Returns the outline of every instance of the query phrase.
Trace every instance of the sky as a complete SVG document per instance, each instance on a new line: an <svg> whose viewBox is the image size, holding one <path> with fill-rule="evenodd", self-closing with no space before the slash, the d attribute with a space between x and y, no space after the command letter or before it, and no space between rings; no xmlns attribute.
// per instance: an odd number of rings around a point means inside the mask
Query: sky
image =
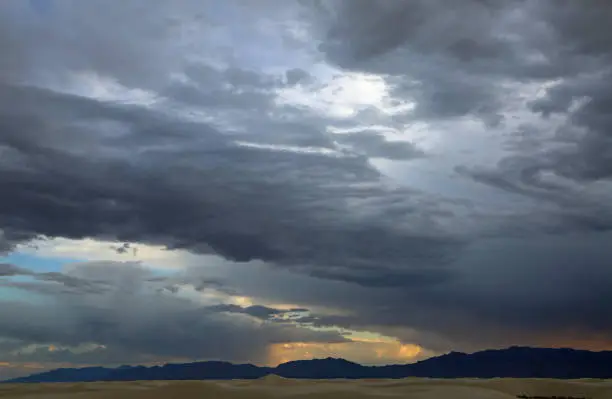
<svg viewBox="0 0 612 399"><path fill-rule="evenodd" d="M222 360L267 365L316 357L340 357L365 364L409 363L451 351L467 352L518 345L612 350L612 152L612 3L607 1L501 0L172 0L2 0L0 8L0 379L58 367Z"/></svg>

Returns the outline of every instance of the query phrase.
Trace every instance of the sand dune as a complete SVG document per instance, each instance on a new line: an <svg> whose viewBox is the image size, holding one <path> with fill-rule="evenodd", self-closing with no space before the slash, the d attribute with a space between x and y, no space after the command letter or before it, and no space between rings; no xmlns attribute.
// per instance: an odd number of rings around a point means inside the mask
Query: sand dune
<svg viewBox="0 0 612 399"><path fill-rule="evenodd" d="M0 398L41 399L86 399L111 398L115 399L164 398L264 399L266 398L325 399L409 398L422 399L509 399L521 394L532 396L563 396L586 397L593 399L612 398L612 380L573 380L567 381L540 379L504 379L482 380L468 379L446 380L410 378L401 380L294 380L271 376L258 380L208 381L161 381L41 384L14 384L0 385Z"/></svg>

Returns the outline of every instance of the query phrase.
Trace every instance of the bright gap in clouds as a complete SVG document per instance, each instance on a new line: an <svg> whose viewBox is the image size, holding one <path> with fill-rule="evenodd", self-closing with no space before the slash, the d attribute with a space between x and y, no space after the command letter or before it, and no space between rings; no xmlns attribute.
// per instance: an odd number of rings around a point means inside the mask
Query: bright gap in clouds
<svg viewBox="0 0 612 399"><path fill-rule="evenodd" d="M320 154L330 156L341 157L346 155L338 151L332 150L325 148L308 147L290 146L268 144L264 144L254 143L242 141L236 141L235 144L239 146L248 147L256 149L270 150L274 151L287 152L291 152L299 154Z"/></svg>
<svg viewBox="0 0 612 399"><path fill-rule="evenodd" d="M380 112L391 114L411 109L412 105L408 102L401 104L395 104L391 101L387 84L383 78L379 76L360 73L349 73L342 71L329 71L331 76L321 82L306 84L301 84L278 91L277 105L292 105L305 108L323 115L338 119L344 119L356 116L359 112L369 108L373 108Z"/></svg>
<svg viewBox="0 0 612 399"><path fill-rule="evenodd" d="M183 250L171 250L163 246L89 239L43 238L18 246L14 253L35 256L39 259L47 258L56 259L65 263L69 260L73 262L106 261L134 261L141 262L150 268L162 270L176 270L186 267L196 261L200 262L207 259L207 255L195 255Z"/></svg>

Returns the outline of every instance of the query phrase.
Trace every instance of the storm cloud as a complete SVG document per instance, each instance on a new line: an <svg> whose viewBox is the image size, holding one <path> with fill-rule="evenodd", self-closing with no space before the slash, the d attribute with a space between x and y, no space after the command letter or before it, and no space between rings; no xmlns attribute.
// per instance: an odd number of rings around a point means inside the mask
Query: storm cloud
<svg viewBox="0 0 612 399"><path fill-rule="evenodd" d="M336 0L239 2L130 0L109 8L106 1L43 0L35 2L9 0L0 4L0 253L7 256L0 265L0 360L101 364L208 358L265 363L269 346L282 342L348 342L347 331L377 333L439 352L521 344L608 348L612 322L603 304L610 302L612 217L612 69L612 7L603 1L422 1ZM109 252L90 261L86 250L63 258L59 271L18 259L25 253L43 259L66 242L100 242ZM151 267L151 247L171 256ZM24 249L43 241L46 249Z"/></svg>
<svg viewBox="0 0 612 399"><path fill-rule="evenodd" d="M38 281L20 288L42 295L47 304L12 302L5 301L0 312L3 321L0 333L4 339L12 340L15 352L10 360L32 361L29 356L21 357L18 348L42 346L44 352L50 344L60 348L76 348L89 345L80 357L73 354L72 362L91 363L96 354L102 356L103 361L115 363L130 362L130 357L153 360L171 357L189 359L212 358L240 361L265 361L267 344L297 341L318 342L344 342L344 338L334 332L318 332L294 326L260 322L264 315L281 314L278 310L261 307L249 307L238 313L233 307L198 303L197 296L181 297L157 289L169 281L150 282L151 272L134 262L117 263L116 262L73 264L65 272L52 275L23 271L21 273L34 275ZM70 360L61 358L72 353L68 350L49 355L46 361L64 362ZM58 286L81 287L78 301ZM106 289L95 291L87 289L93 284L102 284ZM58 289L39 289L48 282L54 282ZM250 317L231 317L230 312Z"/></svg>

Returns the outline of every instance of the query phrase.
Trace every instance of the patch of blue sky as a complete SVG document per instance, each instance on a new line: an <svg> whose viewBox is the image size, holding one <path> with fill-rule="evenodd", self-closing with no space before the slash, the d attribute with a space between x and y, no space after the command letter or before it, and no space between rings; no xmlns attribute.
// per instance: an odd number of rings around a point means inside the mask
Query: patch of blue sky
<svg viewBox="0 0 612 399"><path fill-rule="evenodd" d="M9 263L37 272L59 272L64 264L78 262L78 259L51 257L45 257L18 252L13 252L6 256L0 257L0 262Z"/></svg>
<svg viewBox="0 0 612 399"><path fill-rule="evenodd" d="M46 257L33 254L14 252L8 255L0 257L0 262L13 264L38 273L43 272L61 272L64 264L87 262L89 260L85 259L62 257ZM143 266L157 276L170 276L176 274L176 270L156 268L147 264L143 263Z"/></svg>

